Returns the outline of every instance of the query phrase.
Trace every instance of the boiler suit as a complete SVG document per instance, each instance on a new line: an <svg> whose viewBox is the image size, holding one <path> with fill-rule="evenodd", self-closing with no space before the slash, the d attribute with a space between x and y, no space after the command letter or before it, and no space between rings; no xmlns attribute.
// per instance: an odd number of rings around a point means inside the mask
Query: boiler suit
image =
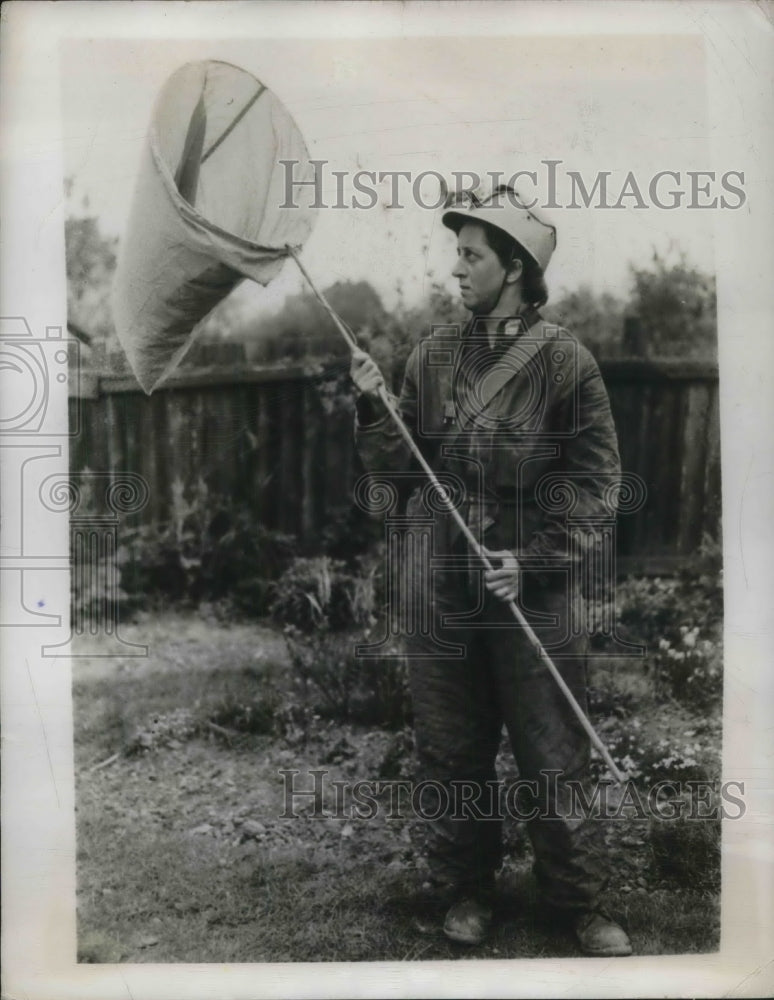
<svg viewBox="0 0 774 1000"><path fill-rule="evenodd" d="M587 780L590 742L546 667L541 663L506 603L486 590L480 565L451 516L430 499L422 472L415 474L405 513L409 532L432 532L432 554L420 558L421 544L410 546L404 597L414 603L413 625L404 636L421 780L428 781L422 812L429 817L429 861L435 882L462 894L489 895L502 855L495 759L505 725L521 780L537 782L524 812L539 810L527 825L535 856L535 874L546 902L568 911L591 908L605 882L598 821L569 816L569 782ZM599 565L591 548L570 544L569 525L615 517L615 484L621 468L608 397L596 363L586 348L531 310L519 324L507 324L493 350L472 321L462 333L434 336L417 345L408 360L398 408L430 466L449 483L461 514L478 540L491 551L509 549L522 567L518 604L583 708L586 703L587 631L578 628L578 603ZM366 471L401 485L415 464L389 415L375 413L368 399L358 398L355 440ZM474 788L474 808L460 808L458 795L470 797Z"/></svg>

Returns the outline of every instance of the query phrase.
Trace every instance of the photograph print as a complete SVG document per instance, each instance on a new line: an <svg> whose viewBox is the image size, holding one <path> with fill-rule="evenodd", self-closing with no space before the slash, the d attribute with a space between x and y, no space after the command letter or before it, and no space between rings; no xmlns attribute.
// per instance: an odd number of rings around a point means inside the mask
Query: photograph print
<svg viewBox="0 0 774 1000"><path fill-rule="evenodd" d="M66 286L69 443L66 476L42 481L40 500L69 533L70 629L60 647L72 664L77 965L418 962L533 959L610 960L621 974L641 957L714 955L721 950L721 844L748 810L744 782L724 764L724 586L721 427L717 261L727 260L717 221L750 211L746 170L713 145L708 43L700 31L591 30L519 31L520 4L501 5L501 31L368 31L362 14L347 36L271 33L272 4L253 33L228 37L84 35L59 42ZM6 321L3 350L20 351L21 333Z"/></svg>
<svg viewBox="0 0 774 1000"><path fill-rule="evenodd" d="M703 48L698 37L282 41L217 47L90 41L65 46L64 114L92 115L102 140L88 151L68 143L66 243L70 332L80 341L81 431L71 447L74 628L83 646L74 662L79 946L84 962L333 961L685 953L718 949L721 817L739 813L738 789L721 787L722 584L717 345L711 216L691 211L700 202L733 212L745 202L741 176L709 171Z"/></svg>

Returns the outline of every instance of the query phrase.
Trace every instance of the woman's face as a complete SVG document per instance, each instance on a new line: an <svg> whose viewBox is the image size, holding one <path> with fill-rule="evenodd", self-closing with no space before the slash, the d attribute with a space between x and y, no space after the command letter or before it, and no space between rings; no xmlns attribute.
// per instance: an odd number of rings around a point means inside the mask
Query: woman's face
<svg viewBox="0 0 774 1000"><path fill-rule="evenodd" d="M483 227L475 222L464 223L458 234L457 259L452 275L458 279L463 303L467 309L476 314L484 314L492 312L501 296L506 272L495 252L487 243Z"/></svg>

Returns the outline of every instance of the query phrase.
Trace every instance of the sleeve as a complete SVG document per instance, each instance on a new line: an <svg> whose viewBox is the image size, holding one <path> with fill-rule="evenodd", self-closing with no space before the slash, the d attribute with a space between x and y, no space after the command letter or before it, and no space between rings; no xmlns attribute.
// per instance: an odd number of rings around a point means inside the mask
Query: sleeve
<svg viewBox="0 0 774 1000"><path fill-rule="evenodd" d="M368 472L383 473L406 471L412 467L412 457L408 445L401 435L395 423L381 403L375 403L363 396L358 396L356 403L355 426L355 445L364 467ZM400 396L396 401L399 413L414 438L416 434L418 403L419 350L415 347L407 362Z"/></svg>
<svg viewBox="0 0 774 1000"><path fill-rule="evenodd" d="M576 497L571 515L589 520L582 534L582 551L571 552L568 534L567 511L554 515L547 511L541 524L522 551L522 555L530 557L574 555L580 558L585 566L582 575L584 597L609 598L613 582L601 556L601 526L615 516L615 485L620 479L620 462L617 439L607 391L597 364L589 352L581 348L578 359L578 380L575 398L562 400L558 419L565 427L574 425L574 431L565 442L557 471L566 474L567 490Z"/></svg>

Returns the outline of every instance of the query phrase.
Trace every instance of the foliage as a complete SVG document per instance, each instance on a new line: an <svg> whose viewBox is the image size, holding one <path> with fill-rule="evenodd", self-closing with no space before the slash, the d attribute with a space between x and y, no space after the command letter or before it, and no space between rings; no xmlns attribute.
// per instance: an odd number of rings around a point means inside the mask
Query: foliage
<svg viewBox="0 0 774 1000"><path fill-rule="evenodd" d="M715 279L690 266L684 252L679 253L672 263L654 250L651 268L630 267L633 287L630 302L631 311L640 317L650 355L714 359L717 355L717 321Z"/></svg>
<svg viewBox="0 0 774 1000"><path fill-rule="evenodd" d="M393 391L399 392L408 355L419 337L430 335L434 326L440 324L462 326L466 319L465 311L447 289L437 282L432 283L426 299L414 306L408 306L399 287L396 305L391 312L387 311L378 293L368 281L337 282L325 290L326 298L352 331L360 346L374 357ZM244 341L250 363L271 364L286 362L312 364L311 371L348 372L349 356L346 346L334 323L311 293L303 292L288 298L278 314L262 320L244 323L234 335ZM339 392L351 394L351 385L347 377L345 387L338 386Z"/></svg>
<svg viewBox="0 0 774 1000"><path fill-rule="evenodd" d="M678 733L659 736L643 723L641 713L632 712L622 719L600 719L597 726L607 748L626 776L645 789L663 780L679 782L715 780L719 776L720 756L714 727L703 732L697 724ZM598 777L604 774L604 766L595 753L593 769Z"/></svg>
<svg viewBox="0 0 774 1000"><path fill-rule="evenodd" d="M280 574L296 549L295 539L290 535L268 530L256 520L251 511L222 496L212 494L201 478L188 490L179 478L173 483L171 511L167 522L123 530L119 554L122 587L131 595L159 596L196 602L228 598L236 611L254 615L265 613L270 581Z"/></svg>
<svg viewBox="0 0 774 1000"><path fill-rule="evenodd" d="M261 683L251 685L248 693L241 691L235 692L227 691L208 709L207 722L218 733L217 727L226 727L224 733L228 736L229 732L248 733L258 735L275 735L282 730L281 718L283 710L282 695L275 685L264 678Z"/></svg>
<svg viewBox="0 0 774 1000"><path fill-rule="evenodd" d="M357 654L356 648L364 639L363 633L353 630L345 632L320 631L311 639L289 626L285 633L293 674L294 688L290 700L286 699L290 717L301 729L306 740L311 722L320 717L337 721L397 728L404 726L410 719L405 660L396 648L384 655L364 657Z"/></svg>
<svg viewBox="0 0 774 1000"><path fill-rule="evenodd" d="M70 563L73 570L71 574L70 609L73 628L76 633L99 631L103 626L108 610L120 607L125 613L136 608L137 600L122 587L120 570L121 552L115 554L110 547L99 545L97 550L83 543L83 534L72 533L70 537ZM91 470L86 465L78 485L78 508L81 517L99 518L107 512L101 507Z"/></svg>
<svg viewBox="0 0 774 1000"><path fill-rule="evenodd" d="M243 326L240 336L247 343L248 359L253 363L297 362L301 359L347 357L347 348L334 322L311 292L305 291L288 297L279 313ZM368 282L338 282L326 289L325 294L331 306L355 333L378 329L388 318L380 297Z"/></svg>
<svg viewBox="0 0 774 1000"><path fill-rule="evenodd" d="M650 267L630 267L631 289L624 299L606 291L597 294L587 284L565 292L543 310L547 319L565 326L599 358L615 358L625 354L623 342L624 315L638 316L650 356L709 358L716 357L716 314L714 278L691 266L682 252L672 260L654 251ZM464 326L468 315L454 295L439 281L432 281L425 300L408 307L399 287L397 303L391 312L386 311L379 295L368 282L338 282L325 293L354 332L361 346L375 358L393 391L398 392L409 353L419 338L429 335L435 325ZM330 318L308 292L290 298L275 317L247 326L238 335L246 341L249 358L262 363L346 358L346 349Z"/></svg>
<svg viewBox="0 0 774 1000"><path fill-rule="evenodd" d="M124 613L132 611L139 604L135 596L122 589L116 556L101 550L95 561L93 553L83 552L72 553L71 564L75 570L71 575L70 609L73 628L76 633L88 633L104 627L106 608L114 609L120 607Z"/></svg>
<svg viewBox="0 0 774 1000"><path fill-rule="evenodd" d="M286 726L290 720L306 741L314 721L321 718L344 722L383 726L392 729L403 727L410 717L404 660L396 648L392 654L372 658L357 656L356 649L363 636L356 632L320 632L312 641L289 626L285 633L293 674L293 693L285 698Z"/></svg>
<svg viewBox="0 0 774 1000"><path fill-rule="evenodd" d="M294 536L265 528L247 506L210 491L202 478L187 487L178 479L172 485L171 505L168 519L143 526L122 526L116 556L102 555L98 566L87 572L73 572L71 601L74 620L81 621L100 611L106 599L129 612L161 600L194 604L211 603L223 613L259 617L270 614L275 621L305 629L318 624L315 600L324 618L334 629L372 624L378 558L373 544L378 537L377 525L353 504L334 513L316 543L321 556L306 556L293 563L301 547Z"/></svg>
<svg viewBox="0 0 774 1000"><path fill-rule="evenodd" d="M608 292L597 294L587 285L582 285L578 289L566 292L555 301L550 301L542 312L552 322L565 327L598 358L616 357L622 355L622 336L625 305L620 299Z"/></svg>
<svg viewBox="0 0 774 1000"><path fill-rule="evenodd" d="M439 282L432 281L426 298L414 306L407 306L400 289L397 304L388 327L364 346L377 362L391 388L397 395L400 391L407 360L413 347L422 338L429 337L437 326L452 326L462 331L468 319L468 315L457 298ZM432 271L427 276L432 279Z"/></svg>
<svg viewBox="0 0 774 1000"><path fill-rule="evenodd" d="M371 553L371 558L380 550L379 545L384 533L383 524L365 511L355 503L351 503L338 509L331 510L319 537L319 544L321 552L339 560L343 560L350 566L356 565Z"/></svg>
<svg viewBox="0 0 774 1000"><path fill-rule="evenodd" d="M271 586L269 612L274 622L281 626L289 626L302 633L329 631L340 631L352 625L370 628L375 622L375 578L378 568L373 560L361 561L362 570L359 574L350 572L343 561L324 555L312 557L297 557Z"/></svg>
<svg viewBox="0 0 774 1000"><path fill-rule="evenodd" d="M699 707L708 707L718 703L722 695L722 651L719 641L700 637L698 625L690 629L684 625L680 627L681 640L674 647L668 639L661 639L651 667L657 697L671 696Z"/></svg>
<svg viewBox="0 0 774 1000"><path fill-rule="evenodd" d="M357 727L310 716L309 739L303 745L279 708L272 733L230 743L214 736L205 725L209 719L234 729L252 725L244 709L289 677L282 639L261 625L205 622L200 614L168 612L127 625L126 640L150 643L152 659L131 664L106 657L99 672L75 660L74 713L78 821L79 949L82 961L235 961L455 959L455 946L439 932L417 934L418 917L426 928L441 927L444 908L416 888L426 876L417 853L416 823L408 810L393 820L381 806L372 820L351 817L352 792L344 792L342 818L333 818L339 802L337 783L411 778L411 737L404 729L389 734L372 722ZM717 885L716 823L663 819L607 823L610 884L602 903L625 919L638 954L683 953L717 949L717 903L709 891ZM523 825L506 823L506 862L500 880L502 918L479 957L497 959L556 954L575 956L573 942L537 907ZM616 731L633 733L635 755L666 763L675 749L707 748L712 736L708 725L677 705L639 704L636 715L621 702ZM116 706L126 719L125 734L166 723L179 735L187 717L202 725L201 734L176 744L176 735L150 752L121 756L96 772L90 768L117 748L104 737ZM297 817L285 818L282 773L292 773L292 788L311 789L311 769L324 768L328 780L320 797L326 815L314 818L317 799L303 793L293 802ZM312 701L320 693L310 684Z"/></svg>
<svg viewBox="0 0 774 1000"><path fill-rule="evenodd" d="M129 756L165 747L174 747L200 732L200 725L189 708L177 708L170 712L156 713L136 729L124 748L124 752Z"/></svg>
<svg viewBox="0 0 774 1000"><path fill-rule="evenodd" d="M685 571L675 578L629 578L618 586L620 624L631 641L645 644L654 696L658 699L674 698L701 710L718 705L722 696L722 628L723 596L719 546L707 538L698 556L693 572Z"/></svg>
<svg viewBox="0 0 774 1000"><path fill-rule="evenodd" d="M327 555L296 558L273 586L269 608L273 621L283 628L294 676L294 700L289 715L306 732L311 716L318 714L341 721L369 722L394 727L404 725L409 715L405 663L397 646L373 657L358 655L357 647L372 644L380 622L383 597L383 553L379 547L356 558L350 566Z"/></svg>
<svg viewBox="0 0 774 1000"><path fill-rule="evenodd" d="M109 238L102 235L96 217L68 217L65 222L65 244L68 305L68 319L82 329L94 340L106 340L114 338L110 292L110 287L116 264L117 238Z"/></svg>
<svg viewBox="0 0 774 1000"><path fill-rule="evenodd" d="M719 785L721 770L721 720L717 705L700 707L693 698L686 705L654 696L636 699L615 697L622 690L629 695L622 671L639 672L640 664L630 661L627 669L621 666L607 676L607 684L590 699L593 723L614 759L635 788L643 810L632 824L626 842L647 846L649 877L670 887L679 886L706 893L718 891L720 883L720 816ZM592 751L592 771L596 779L611 779L598 753ZM614 800L623 793L613 788L611 795ZM631 833L640 834L640 839L631 840Z"/></svg>

